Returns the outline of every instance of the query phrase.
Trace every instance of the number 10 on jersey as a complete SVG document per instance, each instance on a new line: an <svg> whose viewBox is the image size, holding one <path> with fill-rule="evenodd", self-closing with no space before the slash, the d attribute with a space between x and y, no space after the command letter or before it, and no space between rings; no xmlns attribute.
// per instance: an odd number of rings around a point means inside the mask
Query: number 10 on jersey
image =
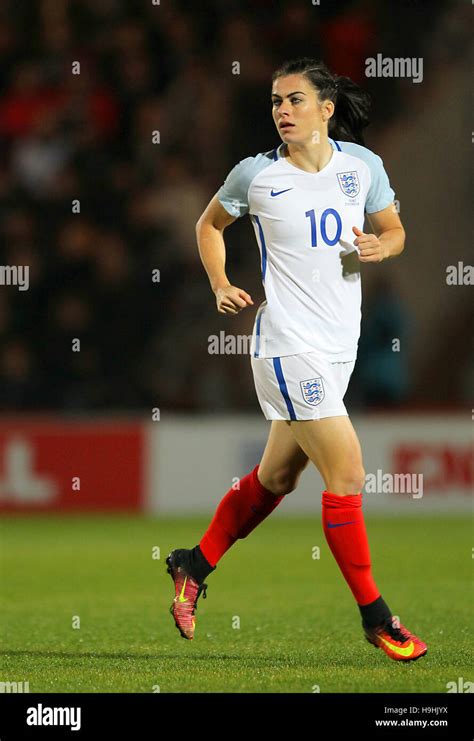
<svg viewBox="0 0 474 741"><path fill-rule="evenodd" d="M319 226L319 231L323 241L325 243L329 246L334 246L339 241L342 231L342 221L339 213L334 208L326 208L321 215ZM311 231L311 247L317 247L317 223L315 209L305 212L305 216L310 219ZM328 237L326 223L330 217L335 220L336 228L335 236L331 239Z"/></svg>

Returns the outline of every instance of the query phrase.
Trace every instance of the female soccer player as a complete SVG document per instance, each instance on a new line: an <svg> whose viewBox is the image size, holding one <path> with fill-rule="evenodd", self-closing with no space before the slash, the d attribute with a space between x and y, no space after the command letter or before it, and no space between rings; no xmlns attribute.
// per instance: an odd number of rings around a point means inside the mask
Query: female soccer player
<svg viewBox="0 0 474 741"><path fill-rule="evenodd" d="M393 659L402 662L416 659L427 653L427 646L394 618L374 581L362 507L362 494L365 478L359 441L342 402L355 364L360 328L361 286L360 263L376 263L399 255L404 247L405 233L393 202L394 195L380 157L363 146L362 130L368 123L369 96L348 78L334 76L322 62L304 58L286 63L273 74L272 113L282 143L273 150L244 159L234 167L196 224L200 255L215 295L218 312L233 315L254 303L248 292L230 283L225 271L224 228L249 212L259 247L265 299L256 312L251 349L251 363L257 395L265 418L272 421L268 440L260 463L224 496L199 544L192 549L174 549L167 558L168 570L175 584L175 597L170 609L182 637L194 638L196 601L207 586L204 581L230 546L253 531L296 486L300 475L309 460L317 467L327 487L322 494L322 524L328 544L359 608L366 639ZM374 233L363 232L365 215Z"/></svg>

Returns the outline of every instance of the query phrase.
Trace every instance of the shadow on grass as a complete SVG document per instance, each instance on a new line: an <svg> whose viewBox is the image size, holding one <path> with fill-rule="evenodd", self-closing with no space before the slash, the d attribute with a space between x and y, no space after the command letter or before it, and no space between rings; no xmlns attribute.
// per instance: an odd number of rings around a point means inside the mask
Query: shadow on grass
<svg viewBox="0 0 474 741"><path fill-rule="evenodd" d="M118 653L80 652L66 652L43 650L4 650L0 652L1 657L28 656L49 658L53 657L69 659L85 658L108 659L143 659L147 660L154 659L177 659L182 660L187 657L182 654L175 655L166 653L146 654L126 652ZM247 657L238 655L216 654L193 654L188 657L197 660L232 660L241 661L252 657ZM262 661L267 661L264 657Z"/></svg>
<svg viewBox="0 0 474 741"><path fill-rule="evenodd" d="M0 657L10 657L55 658L75 660L80 659L92 659L162 661L187 660L208 662L223 661L229 661L238 662L247 667L293 670L301 670L309 667L323 671L353 670L366 672L383 670L400 671L407 671L407 665L414 672L414 665L422 666L426 669L433 669L426 660L422 662L400 662L378 661L378 657L372 656L372 661L369 660L370 655L353 656L343 655L336 657L319 656L316 654L296 657L291 653L287 657L263 656L252 654L199 653L181 654L168 653L165 648L160 652L143 654L134 652L72 652L48 650L6 650L0 651Z"/></svg>

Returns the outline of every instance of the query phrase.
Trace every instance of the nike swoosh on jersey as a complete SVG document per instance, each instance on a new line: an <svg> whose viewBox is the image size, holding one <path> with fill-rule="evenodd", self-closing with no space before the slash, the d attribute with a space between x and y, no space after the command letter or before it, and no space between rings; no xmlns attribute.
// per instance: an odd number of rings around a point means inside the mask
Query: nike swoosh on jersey
<svg viewBox="0 0 474 741"><path fill-rule="evenodd" d="M186 587L187 576L186 576L184 581L182 589L178 598L179 603L180 602L184 602L188 601L188 598L185 598L184 595L185 585Z"/></svg>
<svg viewBox="0 0 474 741"><path fill-rule="evenodd" d="M354 521L349 521L351 522L338 523L332 524L334 523L327 523L328 528L332 528L339 527L344 525L353 524L356 522Z"/></svg>
<svg viewBox="0 0 474 741"><path fill-rule="evenodd" d="M413 653L414 649L414 644L412 640L407 647L403 648L395 645L391 643L385 639L381 636L379 636L385 645L397 654L401 656L408 657Z"/></svg>
<svg viewBox="0 0 474 741"><path fill-rule="evenodd" d="M273 197L277 196L281 194L289 191L293 189L294 188L290 188L279 191L274 191L272 188L270 195Z"/></svg>

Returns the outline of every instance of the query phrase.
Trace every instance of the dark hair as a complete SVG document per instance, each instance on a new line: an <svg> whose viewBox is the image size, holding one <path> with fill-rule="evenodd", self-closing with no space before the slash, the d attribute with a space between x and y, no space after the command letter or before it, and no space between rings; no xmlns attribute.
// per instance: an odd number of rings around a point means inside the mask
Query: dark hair
<svg viewBox="0 0 474 741"><path fill-rule="evenodd" d="M272 74L272 82L281 77L293 74L302 74L316 90L321 101L329 99L335 104L334 115L329 119L328 132L331 138L364 144L362 131L370 123L368 113L371 103L371 96L348 77L334 75L323 62L306 57L287 61Z"/></svg>

